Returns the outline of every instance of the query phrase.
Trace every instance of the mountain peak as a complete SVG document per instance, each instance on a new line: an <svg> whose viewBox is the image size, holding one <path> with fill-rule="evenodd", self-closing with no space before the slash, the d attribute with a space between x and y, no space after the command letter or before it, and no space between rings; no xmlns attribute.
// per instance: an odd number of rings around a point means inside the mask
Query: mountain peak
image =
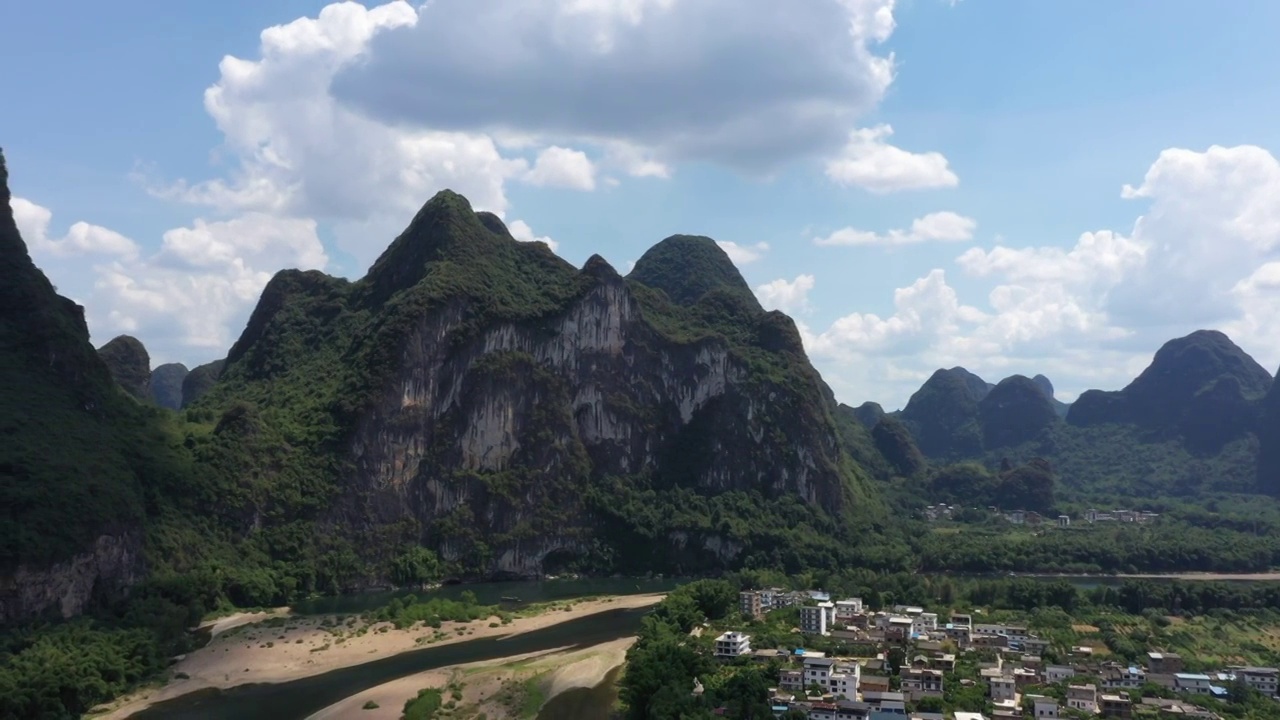
<svg viewBox="0 0 1280 720"><path fill-rule="evenodd" d="M1054 394L1055 392L1054 387L1049 378L1042 374L1037 374L1031 379L1051 401L1055 398Z"/></svg>
<svg viewBox="0 0 1280 720"><path fill-rule="evenodd" d="M447 257L463 261L483 258L493 245L504 240L514 242L504 225L491 213L487 219L474 212L466 197L445 188L438 192L420 209L403 232L396 238L373 264L364 280L372 288L374 295L384 300L396 291L413 286L422 278L429 262ZM501 236L494 228L502 229Z"/></svg>
<svg viewBox="0 0 1280 720"><path fill-rule="evenodd" d="M140 400L149 398L149 388L151 377L150 360L149 355L142 342L131 336L121 334L98 349L98 355L102 359L115 382L129 394Z"/></svg>
<svg viewBox="0 0 1280 720"><path fill-rule="evenodd" d="M627 277L631 280L662 291L674 302L683 306L690 306L714 290L722 290L749 301L750 306L760 308L749 286L725 251L710 237L687 235L673 235L656 244L643 254Z"/></svg>
<svg viewBox="0 0 1280 720"><path fill-rule="evenodd" d="M1266 394L1272 383L1271 374L1220 331L1200 330L1183 337L1168 341L1156 352L1150 365L1132 382L1121 391L1087 391L1072 405L1067 417L1073 425L1095 425L1107 423L1132 423L1149 430L1180 433L1186 437L1199 437L1207 447L1215 447L1247 431L1257 413L1257 401Z"/></svg>
<svg viewBox="0 0 1280 720"><path fill-rule="evenodd" d="M978 418L978 405L994 387L978 376L961 367L938 369L911 397L900 416L915 436L920 449L926 456L935 458L968 455L980 452L982 441Z"/></svg>
<svg viewBox="0 0 1280 720"><path fill-rule="evenodd" d="M1041 385L1034 380L1021 375L1013 375L1001 381L979 402L979 416L983 431L984 444L987 449L1015 446L1034 438L1044 429L1056 422L1059 418L1050 398Z"/></svg>

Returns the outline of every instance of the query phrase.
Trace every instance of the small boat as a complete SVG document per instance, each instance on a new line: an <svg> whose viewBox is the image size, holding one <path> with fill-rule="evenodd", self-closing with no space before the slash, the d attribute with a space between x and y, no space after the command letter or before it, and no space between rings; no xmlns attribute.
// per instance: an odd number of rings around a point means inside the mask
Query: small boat
<svg viewBox="0 0 1280 720"><path fill-rule="evenodd" d="M502 596L500 599L501 602L508 603L516 603L520 602L520 598L515 596Z"/></svg>

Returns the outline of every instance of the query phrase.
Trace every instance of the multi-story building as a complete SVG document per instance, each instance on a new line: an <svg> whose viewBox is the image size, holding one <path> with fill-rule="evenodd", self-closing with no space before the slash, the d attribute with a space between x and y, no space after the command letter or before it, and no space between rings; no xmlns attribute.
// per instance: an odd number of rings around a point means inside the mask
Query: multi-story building
<svg viewBox="0 0 1280 720"><path fill-rule="evenodd" d="M1231 669L1238 678L1242 680L1248 686L1269 697L1275 697L1280 689L1280 669L1259 667L1235 667Z"/></svg>
<svg viewBox="0 0 1280 720"><path fill-rule="evenodd" d="M1122 720L1127 720L1132 717L1132 704L1130 700L1127 696L1112 694L1102 694L1099 699L1100 710L1104 718L1116 718Z"/></svg>
<svg viewBox="0 0 1280 720"><path fill-rule="evenodd" d="M828 692L838 699L856 700L860 689L861 669L860 665L855 661L837 660L828 678Z"/></svg>
<svg viewBox="0 0 1280 720"><path fill-rule="evenodd" d="M988 678L988 695L993 701L1014 700L1016 696L1016 684L1014 678L1008 675L1001 675Z"/></svg>
<svg viewBox="0 0 1280 720"><path fill-rule="evenodd" d="M763 605L760 592L756 591L744 591L739 593L740 603L740 610L741 614L757 619L763 618L764 612Z"/></svg>
<svg viewBox="0 0 1280 720"><path fill-rule="evenodd" d="M803 662L804 684L805 690L815 685L825 692L829 691L830 679L836 660L829 658L806 657Z"/></svg>
<svg viewBox="0 0 1280 720"><path fill-rule="evenodd" d="M1175 674L1184 671L1184 664L1182 659L1177 653L1148 652L1148 671L1153 674Z"/></svg>
<svg viewBox="0 0 1280 720"><path fill-rule="evenodd" d="M914 668L903 668L901 672L901 690L912 702L916 702L925 697L941 697L943 693L943 671L934 669L912 667Z"/></svg>
<svg viewBox="0 0 1280 720"><path fill-rule="evenodd" d="M1067 707L1076 710L1089 714L1098 712L1098 701L1097 688L1092 683L1083 685L1069 685L1066 694Z"/></svg>
<svg viewBox="0 0 1280 720"><path fill-rule="evenodd" d="M863 604L860 597L835 601L834 618L836 622L841 625L847 625L851 624L855 616L863 614Z"/></svg>
<svg viewBox="0 0 1280 720"><path fill-rule="evenodd" d="M800 626L803 633L809 635L820 635L825 636L829 634L829 630L834 620L834 604L826 601L812 606L808 605L800 607Z"/></svg>
<svg viewBox="0 0 1280 720"><path fill-rule="evenodd" d="M731 631L718 636L715 642L714 653L717 658L730 659L751 653L750 642L750 636L739 632Z"/></svg>

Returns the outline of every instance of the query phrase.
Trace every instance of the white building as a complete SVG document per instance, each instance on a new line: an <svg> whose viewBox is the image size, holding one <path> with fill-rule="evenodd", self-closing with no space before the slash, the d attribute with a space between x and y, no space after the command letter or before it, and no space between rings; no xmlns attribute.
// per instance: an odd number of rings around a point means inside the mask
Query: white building
<svg viewBox="0 0 1280 720"><path fill-rule="evenodd" d="M730 659L751 653L750 636L739 632L730 631L723 634L716 639L714 653L716 657Z"/></svg>
<svg viewBox="0 0 1280 720"><path fill-rule="evenodd" d="M857 662L837 661L828 677L828 692L838 699L857 700L860 685L861 667Z"/></svg>
<svg viewBox="0 0 1280 720"><path fill-rule="evenodd" d="M1067 707L1092 715L1098 711L1097 690L1094 684L1069 685L1066 693Z"/></svg>
<svg viewBox="0 0 1280 720"><path fill-rule="evenodd" d="M954 714L954 720L987 720L986 716L978 712L970 712L956 711Z"/></svg>
<svg viewBox="0 0 1280 720"><path fill-rule="evenodd" d="M805 657L803 663L804 689L816 685L825 692L829 690L830 680L836 661L830 658Z"/></svg>
<svg viewBox="0 0 1280 720"><path fill-rule="evenodd" d="M860 597L835 601L835 621L846 624L851 621L854 616L863 613L863 604Z"/></svg>

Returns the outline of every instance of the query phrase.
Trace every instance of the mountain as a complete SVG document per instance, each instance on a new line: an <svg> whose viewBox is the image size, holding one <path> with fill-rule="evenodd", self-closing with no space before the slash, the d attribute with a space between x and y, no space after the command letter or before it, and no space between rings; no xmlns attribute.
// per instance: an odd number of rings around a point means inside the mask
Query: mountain
<svg viewBox="0 0 1280 720"><path fill-rule="evenodd" d="M226 359L214 361L198 366L185 375L181 383L180 391L181 395L180 408L185 408L199 400L211 389L221 375Z"/></svg>
<svg viewBox="0 0 1280 720"><path fill-rule="evenodd" d="M1010 447L1032 440L1060 420L1049 395L1045 393L1042 384L1019 374L1004 379L988 392L978 403L978 422L982 432L984 449L992 449Z"/></svg>
<svg viewBox="0 0 1280 720"><path fill-rule="evenodd" d="M1065 418L1070 406L1070 405L1055 398L1055 389L1049 378L1042 374L1038 374L1031 379L1049 399L1056 413L1060 417Z"/></svg>
<svg viewBox="0 0 1280 720"><path fill-rule="evenodd" d="M173 410L178 410L182 407L184 382L189 373L188 368L180 363L171 363L158 366L151 372L149 392L151 398L158 406Z"/></svg>
<svg viewBox="0 0 1280 720"><path fill-rule="evenodd" d="M474 212L463 197L445 190L430 200L359 281L350 282L317 272L283 271L270 281L212 388L194 403L183 391L191 414L216 418L216 428L197 445L197 455L241 478L241 506L223 510L280 563L301 563L310 552L365 559L344 568L343 584L370 580L398 554L425 543L463 575L530 576L567 567L603 571L700 571L737 564L756 553L847 553L881 507L868 475L846 449L830 391L808 362L793 320L780 313L763 311L725 252L707 237L676 235L653 246L625 279L598 255L576 269L541 244L517 242L493 214ZM304 527L316 527L310 542L297 542Z"/></svg>
<svg viewBox="0 0 1280 720"><path fill-rule="evenodd" d="M1039 458L1049 461L1067 486L1123 495L1192 495L1207 489L1246 493L1269 488L1280 494L1280 399L1270 374L1219 331L1198 331L1166 343L1155 354L1149 367L1121 391L1088 390L1069 406L1056 403L1049 378L1010 376L994 387L962 369L939 370L915 393L901 415L926 456L936 462L978 461L991 468L1009 459L1024 463Z"/></svg>
<svg viewBox="0 0 1280 720"><path fill-rule="evenodd" d="M171 461L171 441L155 409L129 399L114 383L111 370L91 345L82 307L57 294L49 280L33 263L14 220L6 165L0 152L0 288L0 438L0 567L0 623L50 610L69 616L81 612L92 598L133 582L144 570L140 549L148 489L180 475ZM123 361L113 366L136 392L140 375L133 348L117 343L105 349L108 357Z"/></svg>
<svg viewBox="0 0 1280 720"><path fill-rule="evenodd" d="M151 380L150 358L143 344L135 338L122 334L98 349L98 355L106 365L111 376L119 386L135 398L142 400L149 398L149 388Z"/></svg>
<svg viewBox="0 0 1280 720"><path fill-rule="evenodd" d="M1255 427L1258 417L1258 402L1270 389L1273 377L1222 332L1203 330L1168 342L1156 353L1150 366L1131 383L1120 391L1087 390L1072 406L1066 420L1073 425L1129 424L1158 436L1180 436L1188 446L1203 450L1215 451L1231 440L1243 436Z"/></svg>
<svg viewBox="0 0 1280 720"><path fill-rule="evenodd" d="M930 458L977 455L982 452L982 430L978 423L978 404L994 387L962 367L937 370L910 399L899 416L914 436L921 451Z"/></svg>
<svg viewBox="0 0 1280 720"><path fill-rule="evenodd" d="M860 424L869 429L874 428L886 414L882 406L874 402L865 402L856 408L851 408L850 410L853 416Z"/></svg>

